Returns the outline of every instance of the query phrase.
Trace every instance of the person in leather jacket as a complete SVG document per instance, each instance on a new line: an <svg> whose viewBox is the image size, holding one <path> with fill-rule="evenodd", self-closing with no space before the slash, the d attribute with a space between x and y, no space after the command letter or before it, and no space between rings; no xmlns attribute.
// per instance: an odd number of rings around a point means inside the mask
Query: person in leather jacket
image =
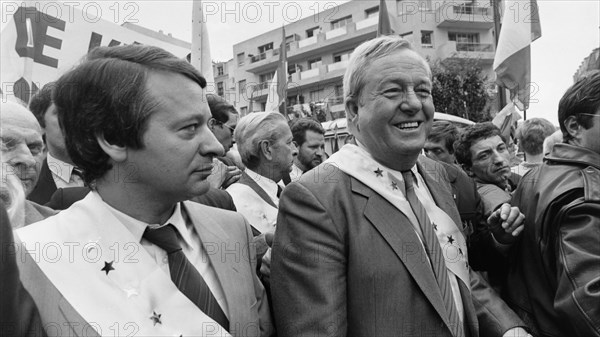
<svg viewBox="0 0 600 337"><path fill-rule="evenodd" d="M542 165L528 172L522 179L513 197L513 202L526 216L524 233L511 249L505 299L529 326L535 336L600 336L600 95L600 72L576 82L565 94L560 101L558 115L564 143L557 144Z"/></svg>

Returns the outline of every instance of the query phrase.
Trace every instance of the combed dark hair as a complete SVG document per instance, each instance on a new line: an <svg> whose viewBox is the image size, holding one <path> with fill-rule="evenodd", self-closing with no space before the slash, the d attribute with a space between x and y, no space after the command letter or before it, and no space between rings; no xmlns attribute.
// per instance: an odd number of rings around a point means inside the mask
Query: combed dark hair
<svg viewBox="0 0 600 337"><path fill-rule="evenodd" d="M206 94L207 101L211 112L212 117L221 123L227 123L229 119L229 113L238 114L238 113L234 106L221 97L217 95L211 94Z"/></svg>
<svg viewBox="0 0 600 337"><path fill-rule="evenodd" d="M600 72L596 72L580 80L569 88L560 100L558 110L558 118L561 130L563 134L563 140L566 142L572 139L565 126L565 122L570 116L575 116L577 122L585 129L591 128L594 124L593 115L597 114L600 107Z"/></svg>
<svg viewBox="0 0 600 337"><path fill-rule="evenodd" d="M293 141L295 141L298 146L303 146L302 145L306 140L306 131L310 130L311 131L324 135L325 131L321 124L313 119L307 118L300 118L293 121L290 126L293 137Z"/></svg>
<svg viewBox="0 0 600 337"><path fill-rule="evenodd" d="M148 118L158 103L149 93L146 83L149 72L161 72L178 73L197 83L204 89L206 81L194 67L185 61L158 47L139 45L127 45L112 47L99 47L90 51L82 63L59 78L51 98L57 107L59 122L64 132L66 145L70 156L74 163L84 171L84 180L88 184L101 177L111 168L109 157L98 144L96 137L102 134L109 143L136 149L144 148L142 141Z"/></svg>
<svg viewBox="0 0 600 337"><path fill-rule="evenodd" d="M55 82L50 82L45 85L42 88L36 95L32 97L29 106L29 110L33 113L41 127L45 129L45 121L44 117L46 112L52 103L52 91L55 86Z"/></svg>
<svg viewBox="0 0 600 337"><path fill-rule="evenodd" d="M428 137L428 140L436 143L443 142L446 149L450 154L454 153L453 145L457 138L458 134L458 128L452 123L448 121L434 121L432 125L431 131Z"/></svg>
<svg viewBox="0 0 600 337"><path fill-rule="evenodd" d="M549 121L542 118L532 118L523 122L518 128L516 132L516 137L518 141L519 148L523 150L526 153L533 155L538 155L542 153L543 149L543 143L546 138L555 132L555 126Z"/></svg>
<svg viewBox="0 0 600 337"><path fill-rule="evenodd" d="M472 167L471 146L480 140L490 138L494 136L500 136L502 140L506 143L506 139L501 133L500 129L490 122L485 122L468 126L459 136L457 141L454 144L454 152L458 163L468 168Z"/></svg>

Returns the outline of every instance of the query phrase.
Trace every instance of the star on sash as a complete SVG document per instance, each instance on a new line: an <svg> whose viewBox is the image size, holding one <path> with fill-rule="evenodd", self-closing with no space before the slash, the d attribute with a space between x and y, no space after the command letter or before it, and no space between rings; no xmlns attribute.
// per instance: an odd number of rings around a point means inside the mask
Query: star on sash
<svg viewBox="0 0 600 337"><path fill-rule="evenodd" d="M109 272L116 269L111 265L115 262L114 261L108 262L105 261L105 265L104 266L101 270L101 271L105 271L105 272L107 276Z"/></svg>
<svg viewBox="0 0 600 337"><path fill-rule="evenodd" d="M376 169L378 170L373 171L376 175L376 177L383 177L383 171L379 168Z"/></svg>
<svg viewBox="0 0 600 337"><path fill-rule="evenodd" d="M162 314L157 314L154 310L153 313L151 317L150 318L153 322L155 327L156 324L162 324L161 318Z"/></svg>

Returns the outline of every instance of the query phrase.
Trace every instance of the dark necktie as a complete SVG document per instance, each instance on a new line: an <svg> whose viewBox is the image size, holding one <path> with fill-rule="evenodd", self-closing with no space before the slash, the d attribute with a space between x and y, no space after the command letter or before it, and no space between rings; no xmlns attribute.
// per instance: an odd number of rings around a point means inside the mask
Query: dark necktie
<svg viewBox="0 0 600 337"><path fill-rule="evenodd" d="M454 300L452 290L448 276L447 269L440 245L430 220L424 207L417 197L414 187L414 176L411 170L402 172L405 183L406 193L406 197L409 202L414 213L417 218L424 237L424 244L432 265L433 270L439 287L441 292L453 335L457 337L464 337L464 333Z"/></svg>
<svg viewBox="0 0 600 337"><path fill-rule="evenodd" d="M186 257L181 248L177 235L176 229L173 225L169 224L156 229L147 228L144 233L143 237L150 242L156 245L167 252L171 279L180 291L200 309L227 330L229 329L229 322L223 311L205 281L197 270Z"/></svg>
<svg viewBox="0 0 600 337"><path fill-rule="evenodd" d="M71 172L71 175L74 176L78 177L82 182L83 180L83 172L80 168L74 167Z"/></svg>
<svg viewBox="0 0 600 337"><path fill-rule="evenodd" d="M283 189L278 183L277 186L277 197L280 198L281 194L283 190Z"/></svg>

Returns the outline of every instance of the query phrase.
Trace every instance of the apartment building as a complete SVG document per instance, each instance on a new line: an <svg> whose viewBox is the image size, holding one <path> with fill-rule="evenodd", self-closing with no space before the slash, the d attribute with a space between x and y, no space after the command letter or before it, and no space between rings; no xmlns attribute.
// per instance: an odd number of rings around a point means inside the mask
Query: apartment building
<svg viewBox="0 0 600 337"><path fill-rule="evenodd" d="M288 106L298 110L306 110L308 106L325 108L327 120L343 117L342 80L350 54L361 43L376 36L379 11L379 0L354 0L289 24L285 26L288 69L288 87L287 98ZM388 12L396 21L396 33L411 41L418 52L432 60L443 59L476 59L487 73L491 76L494 53L493 10L489 2L424 0L386 0ZM277 69L282 38L281 27L239 43L233 46L234 58L227 63L229 90L228 99L234 103L243 116L251 110L260 111L265 109L270 84Z"/></svg>

